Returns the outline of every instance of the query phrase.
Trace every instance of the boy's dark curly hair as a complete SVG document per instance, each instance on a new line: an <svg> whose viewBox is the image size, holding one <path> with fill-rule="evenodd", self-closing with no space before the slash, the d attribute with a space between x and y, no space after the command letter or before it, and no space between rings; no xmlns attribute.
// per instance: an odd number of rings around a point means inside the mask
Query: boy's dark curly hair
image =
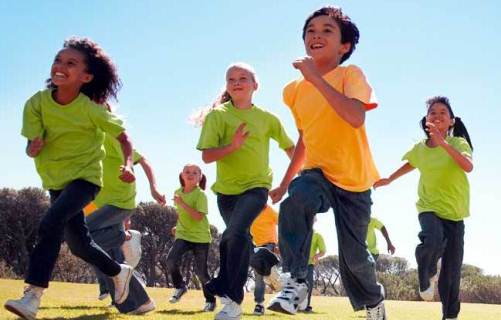
<svg viewBox="0 0 501 320"><path fill-rule="evenodd" d="M302 37L304 41L307 27L311 20L319 16L323 16L323 15L331 17L338 25L340 29L341 33L341 43L351 43L350 50L341 57L340 64L347 60L351 55L355 49L356 45L359 41L360 36L359 31L356 25L351 20L347 15L344 15L341 8L330 6L325 6L313 12L306 20L303 27Z"/></svg>
<svg viewBox="0 0 501 320"><path fill-rule="evenodd" d="M87 96L93 101L100 104L104 103L111 97L117 100L117 96L118 92L121 87L121 80L119 79L116 67L109 56L106 53L100 46L89 38L72 37L64 41L63 48L69 48L74 49L80 52L84 55L87 68L87 72L93 75L93 79L89 83L85 83L81 88L81 92ZM51 79L47 79L47 88L58 88L52 83Z"/></svg>

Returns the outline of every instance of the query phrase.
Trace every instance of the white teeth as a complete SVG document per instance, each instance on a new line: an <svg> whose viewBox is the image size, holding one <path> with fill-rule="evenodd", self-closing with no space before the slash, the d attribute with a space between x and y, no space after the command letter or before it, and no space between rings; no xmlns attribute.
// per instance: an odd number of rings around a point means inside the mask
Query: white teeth
<svg viewBox="0 0 501 320"><path fill-rule="evenodd" d="M64 74L60 72L56 72L55 75L56 76L66 76Z"/></svg>

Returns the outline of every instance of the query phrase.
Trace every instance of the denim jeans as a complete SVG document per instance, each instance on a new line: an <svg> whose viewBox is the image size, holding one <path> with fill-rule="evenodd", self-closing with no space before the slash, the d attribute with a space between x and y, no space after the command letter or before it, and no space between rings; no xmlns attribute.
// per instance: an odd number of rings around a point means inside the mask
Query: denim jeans
<svg viewBox="0 0 501 320"><path fill-rule="evenodd" d="M123 263L124 258L121 247L125 239L124 220L132 215L133 211L128 209L124 209L110 205L105 205L86 217L86 221L93 240L112 257L118 262ZM150 300L149 296L144 289L138 274L134 272L129 285L129 296L123 303L114 306L122 313L126 313L136 309ZM101 293L106 292L110 292L114 301L114 285L111 279L95 268L95 270Z"/></svg>
<svg viewBox="0 0 501 320"><path fill-rule="evenodd" d="M307 270L312 234L312 228L315 214L325 212L332 208L334 212L339 250L339 263L342 282L354 310L361 310L368 306L375 306L384 299L384 289L376 280L375 263L367 248L366 239L371 205L370 190L362 192L351 192L338 187L326 179L320 169L311 169L302 171L300 176L294 179L289 186L289 197L281 203L279 219L279 242L284 272L291 272L291 277L299 279L305 279L307 275Z"/></svg>
<svg viewBox="0 0 501 320"><path fill-rule="evenodd" d="M450 318L456 318L460 310L460 303L459 294L460 290L461 268L463 259L464 247L464 221L453 221L442 219L436 216L434 212L424 212L419 214L419 220L421 227L421 231L418 236L422 242L416 248L416 259L418 266L418 273L421 291L427 289L430 285L429 279L437 273L437 262L442 257L440 274L438 282L438 289L442 305L443 319Z"/></svg>
<svg viewBox="0 0 501 320"><path fill-rule="evenodd" d="M86 226L83 209L87 204L93 200L99 190L98 186L84 180L77 179L71 182L63 190L50 190L51 205L40 223L37 244L31 254L26 283L45 288L47 287L64 238L73 254L90 264L95 266L108 276L116 276L120 271L120 265L110 258L92 239Z"/></svg>
<svg viewBox="0 0 501 320"><path fill-rule="evenodd" d="M307 306L310 307L311 307L311 300L312 292L314 285L314 275L315 265L313 264L309 264L307 268L307 275L306 280L308 288Z"/></svg>
<svg viewBox="0 0 501 320"><path fill-rule="evenodd" d="M197 243L188 241L181 239L176 239L167 256L167 268L176 289L182 288L186 286L184 279L180 272L179 268L184 254L190 250L194 256L194 269L197 276L201 283L206 302L216 302L215 297L206 289L206 285L210 278L208 271L207 261L210 243Z"/></svg>
<svg viewBox="0 0 501 320"><path fill-rule="evenodd" d="M264 299L266 289L266 285L264 281L264 276L261 275L254 271L255 278L254 299L256 303L261 304L264 302L265 298ZM276 244L272 243L268 243L260 247L265 247L269 249L269 250L273 252L275 250Z"/></svg>
<svg viewBox="0 0 501 320"><path fill-rule="evenodd" d="M244 286L247 280L250 256L252 249L252 243L250 233L250 227L255 219L265 207L269 191L265 188L252 188L238 195L229 195L217 194L217 200L218 206L222 217L226 225L226 228L222 235L220 246L220 268L218 276L210 281L207 286L211 293L218 296L227 296L232 300L239 304L243 301L244 293Z"/></svg>

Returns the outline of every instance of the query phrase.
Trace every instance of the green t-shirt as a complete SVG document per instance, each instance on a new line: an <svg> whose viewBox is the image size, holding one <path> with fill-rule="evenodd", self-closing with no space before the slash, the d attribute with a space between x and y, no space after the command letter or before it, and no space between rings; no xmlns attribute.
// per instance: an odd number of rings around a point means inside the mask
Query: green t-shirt
<svg viewBox="0 0 501 320"><path fill-rule="evenodd" d="M368 249L371 253L375 255L379 254L379 251L377 247L377 240L375 232L376 229L381 230L384 226L382 222L375 218L371 218L368 226L367 237L367 243Z"/></svg>
<svg viewBox="0 0 501 320"><path fill-rule="evenodd" d="M124 159L121 145L116 138L112 137L106 133L104 143L106 155L103 161L103 186L94 201L95 205L99 208L105 205L111 205L125 209L134 209L136 206L135 198L136 194L136 186L135 182L131 183L124 182L119 178L120 174L120 166L124 164ZM143 157L135 150L133 152L133 161L135 165Z"/></svg>
<svg viewBox="0 0 501 320"><path fill-rule="evenodd" d="M314 231L312 238L310 250L309 260L308 263L309 265L314 264L313 258L317 253L326 251L326 248L324 240L322 236L318 233Z"/></svg>
<svg viewBox="0 0 501 320"><path fill-rule="evenodd" d="M237 128L243 123L247 123L245 129L250 134L241 148L217 161L217 176L216 181L212 188L213 192L229 195L241 194L247 190L258 187L270 188L272 180L272 171L269 166L269 144L270 138L278 142L280 148L287 149L295 145L287 135L279 119L272 114L256 106L243 110L235 108L230 101L217 107L208 114L205 120L197 147L200 150L221 147L230 144Z"/></svg>
<svg viewBox="0 0 501 320"><path fill-rule="evenodd" d="M418 193L419 199L416 205L419 213L430 211L435 212L439 218L454 221L459 221L469 216L469 183L465 172L447 153L443 148L439 147L431 148L426 145L426 141L424 140L415 145L412 149L403 156L403 160L407 160L411 165L420 171L420 177L418 189ZM452 147L462 154L471 157L472 151L469 145L465 139L458 137L447 137L446 140Z"/></svg>
<svg viewBox="0 0 501 320"><path fill-rule="evenodd" d="M104 133L108 133L113 137L117 137L125 130L120 119L106 110L104 106L94 103L85 95L80 93L76 99L67 105L61 105L54 101L51 89L46 89L37 93L26 102L24 109L22 135L31 140L37 137L43 137L45 145L35 160L35 164L45 189L60 190L73 180L82 179L102 187L102 168L101 161L105 155L103 145Z"/></svg>
<svg viewBox="0 0 501 320"><path fill-rule="evenodd" d="M181 206L176 205L176 209L178 214L178 218L176 226L176 239L181 239L192 242L199 243L207 243L211 242L211 238L210 227L207 216L208 211L207 198L204 192L198 187L197 187L188 193L183 192L183 188L176 190L175 193L180 196L187 205L197 211L204 215L201 221L194 220Z"/></svg>

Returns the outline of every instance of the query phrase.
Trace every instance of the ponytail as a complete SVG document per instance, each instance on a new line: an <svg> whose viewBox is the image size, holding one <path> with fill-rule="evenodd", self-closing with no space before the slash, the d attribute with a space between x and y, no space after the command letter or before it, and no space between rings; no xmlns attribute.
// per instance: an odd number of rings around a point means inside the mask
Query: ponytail
<svg viewBox="0 0 501 320"><path fill-rule="evenodd" d="M469 134L465 126L460 117L455 117L454 120L454 124L452 130L452 135L456 137L461 137L465 139L468 143L469 144L471 149L473 150L472 142L471 141Z"/></svg>
<svg viewBox="0 0 501 320"><path fill-rule="evenodd" d="M201 179L199 183L199 187L203 190L205 190L206 186L207 180L206 176L203 173Z"/></svg>
<svg viewBox="0 0 501 320"><path fill-rule="evenodd" d="M221 93L212 104L212 105L207 107L203 107L195 112L189 116L189 122L195 126L198 127L202 127L204 123L206 116L214 109L219 105L223 104L231 100L229 93L225 90L224 89Z"/></svg>

